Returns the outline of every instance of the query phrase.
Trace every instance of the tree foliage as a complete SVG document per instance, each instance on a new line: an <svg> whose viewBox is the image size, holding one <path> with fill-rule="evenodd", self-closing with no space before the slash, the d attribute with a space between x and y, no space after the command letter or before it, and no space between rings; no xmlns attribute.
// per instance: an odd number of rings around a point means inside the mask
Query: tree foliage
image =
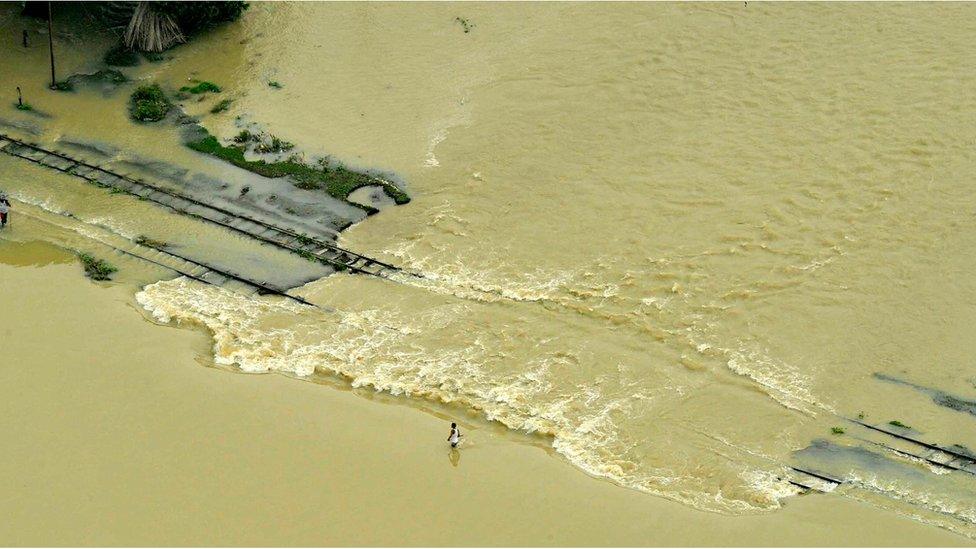
<svg viewBox="0 0 976 549"><path fill-rule="evenodd" d="M179 26L184 33L191 34L211 27L223 22L233 21L239 18L248 7L247 3L243 1L178 1L163 0L150 3L154 11L170 16Z"/></svg>

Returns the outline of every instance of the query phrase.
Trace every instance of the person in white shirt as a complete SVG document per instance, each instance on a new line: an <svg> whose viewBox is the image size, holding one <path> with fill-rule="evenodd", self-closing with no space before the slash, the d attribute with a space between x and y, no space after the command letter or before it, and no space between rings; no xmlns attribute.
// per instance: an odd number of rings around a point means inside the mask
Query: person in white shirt
<svg viewBox="0 0 976 549"><path fill-rule="evenodd" d="M447 440L451 443L452 448L456 448L459 443L459 440L462 435L461 435L456 423L451 423L451 429L450 434Z"/></svg>

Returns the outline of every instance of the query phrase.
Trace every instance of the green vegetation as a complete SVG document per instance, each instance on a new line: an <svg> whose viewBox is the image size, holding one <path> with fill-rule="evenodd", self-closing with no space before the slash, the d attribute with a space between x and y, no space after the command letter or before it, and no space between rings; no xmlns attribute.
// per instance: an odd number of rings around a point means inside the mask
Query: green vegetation
<svg viewBox="0 0 976 549"><path fill-rule="evenodd" d="M140 235L133 241L137 244L153 248L161 249L166 247L167 243L163 241L153 239L148 237L144 235Z"/></svg>
<svg viewBox="0 0 976 549"><path fill-rule="evenodd" d="M130 114L133 119L144 122L153 122L162 120L166 115L172 106L161 89L157 84L139 86L132 95L130 103Z"/></svg>
<svg viewBox="0 0 976 549"><path fill-rule="evenodd" d="M312 245L316 244L316 241L304 234L296 236L296 240L301 244L306 245Z"/></svg>
<svg viewBox="0 0 976 549"><path fill-rule="evenodd" d="M225 98L216 104L210 111L213 115L224 111L228 109L233 102L233 99Z"/></svg>
<svg viewBox="0 0 976 549"><path fill-rule="evenodd" d="M247 3L240 1L156 1L152 2L86 2L84 10L86 16L98 23L106 30L126 29L123 40L124 46L129 49L145 52L160 52L181 43L186 42L188 37L224 22L237 20L248 7ZM39 17L45 18L47 13L43 6L31 2L25 4L25 11L40 11ZM147 56L150 61L158 61Z"/></svg>
<svg viewBox="0 0 976 549"><path fill-rule="evenodd" d="M299 188L310 190L324 189L329 195L346 201L350 193L363 186L378 185L398 204L407 204L410 200L408 195L390 182L365 174L349 170L340 164L321 162L319 167L310 166L294 156L282 161L270 162L263 160L247 160L244 155L245 146L237 144L228 146L221 145L217 138L208 133L203 137L195 141L187 142L187 146L196 151L211 155L233 164L243 169L271 178L287 177ZM371 213L375 212L374 208L355 204ZM244 137L242 131L235 139Z"/></svg>
<svg viewBox="0 0 976 549"><path fill-rule="evenodd" d="M860 411L857 416L858 419L864 419L865 417L865 413L862 411Z"/></svg>
<svg viewBox="0 0 976 549"><path fill-rule="evenodd" d="M841 427L832 427L831 430L832 434L837 435L841 435L845 433L845 429Z"/></svg>
<svg viewBox="0 0 976 549"><path fill-rule="evenodd" d="M293 143L282 140L271 134L271 140L267 142L262 141L254 148L255 152L262 154L275 154L292 150L295 146ZM260 141L260 135L255 137L257 137L256 141Z"/></svg>
<svg viewBox="0 0 976 549"><path fill-rule="evenodd" d="M18 110L25 111L32 111L33 107L30 103L26 102L22 102L15 105L15 106Z"/></svg>
<svg viewBox="0 0 976 549"><path fill-rule="evenodd" d="M270 81L269 80L268 85L273 88L279 89L283 88L283 85L277 81Z"/></svg>
<svg viewBox="0 0 976 549"><path fill-rule="evenodd" d="M83 266L87 276L93 280L100 281L110 280L111 275L117 271L117 268L103 260L94 257L86 253L79 253L78 257Z"/></svg>
<svg viewBox="0 0 976 549"><path fill-rule="evenodd" d="M241 131L238 135L233 138L234 143L243 144L247 143L252 140L257 141L261 138L259 134L253 134L249 131L245 129Z"/></svg>
<svg viewBox="0 0 976 549"><path fill-rule="evenodd" d="M199 81L193 87L187 86L181 87L179 91L188 92L192 94L198 94L210 92L219 93L222 89L217 85L208 81Z"/></svg>
<svg viewBox="0 0 976 549"><path fill-rule="evenodd" d="M455 20L457 22L462 26L464 33L469 33L470 31L475 25L469 22L466 18L456 17Z"/></svg>
<svg viewBox="0 0 976 549"><path fill-rule="evenodd" d="M890 425L907 429L911 429L911 427L897 420L891 420L893 421L889 421L889 426Z"/></svg>
<svg viewBox="0 0 976 549"><path fill-rule="evenodd" d="M132 67L140 64L140 60L138 54L122 44L118 44L106 52L103 59L107 65L112 66Z"/></svg>
<svg viewBox="0 0 976 549"><path fill-rule="evenodd" d="M185 34L192 34L206 29L221 23L233 21L239 18L249 6L247 2L239 1L197 1L193 2L175 1L158 1L150 3L154 12L171 17Z"/></svg>

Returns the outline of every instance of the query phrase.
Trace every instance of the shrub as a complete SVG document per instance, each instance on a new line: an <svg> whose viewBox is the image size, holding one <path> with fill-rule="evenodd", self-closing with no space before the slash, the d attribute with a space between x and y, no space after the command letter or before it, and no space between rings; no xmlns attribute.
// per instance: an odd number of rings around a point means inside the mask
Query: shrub
<svg viewBox="0 0 976 549"><path fill-rule="evenodd" d="M209 28L223 22L229 22L238 19L249 6L245 1L197 1L193 2L173 1L157 1L151 3L152 9L157 12L170 16L176 21L183 32L190 34Z"/></svg>
<svg viewBox="0 0 976 549"><path fill-rule="evenodd" d="M99 281L110 280L111 274L117 272L117 268L103 260L94 257L86 253L80 253L78 257L83 266L87 276L93 280Z"/></svg>
<svg viewBox="0 0 976 549"><path fill-rule="evenodd" d="M240 144L245 144L253 139L257 139L258 136L245 129L233 138L233 142Z"/></svg>
<svg viewBox="0 0 976 549"><path fill-rule="evenodd" d="M130 103L130 114L134 120L145 122L152 122L162 120L166 115L170 109L171 105L160 87L156 84L142 85L133 92Z"/></svg>
<svg viewBox="0 0 976 549"><path fill-rule="evenodd" d="M841 435L845 433L845 429L841 427L832 427L831 430L832 434L837 435Z"/></svg>

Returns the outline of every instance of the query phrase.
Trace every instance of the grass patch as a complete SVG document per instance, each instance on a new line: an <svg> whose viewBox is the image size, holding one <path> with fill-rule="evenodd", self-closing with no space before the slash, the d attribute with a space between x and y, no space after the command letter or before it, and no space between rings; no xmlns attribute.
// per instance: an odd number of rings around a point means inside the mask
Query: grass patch
<svg viewBox="0 0 976 549"><path fill-rule="evenodd" d="M911 429L911 427L897 420L891 420L893 421L889 421L889 426L890 425L907 429Z"/></svg>
<svg viewBox="0 0 976 549"><path fill-rule="evenodd" d="M120 43L106 52L103 58L105 63L110 66L115 66L132 67L140 64L139 54L125 47Z"/></svg>
<svg viewBox="0 0 976 549"><path fill-rule="evenodd" d="M33 111L33 107L30 103L26 102L22 102L24 103L19 103L14 106L19 110L24 111Z"/></svg>
<svg viewBox="0 0 976 549"><path fill-rule="evenodd" d="M233 99L225 98L216 104L210 111L213 115L224 111L228 109L233 102Z"/></svg>
<svg viewBox="0 0 976 549"><path fill-rule="evenodd" d="M350 170L339 164L321 162L318 167L309 165L294 157L282 161L270 162L263 160L247 160L244 155L245 148L243 144L224 146L212 135L208 134L201 139L187 143L188 147L196 151L214 156L241 168L269 178L287 177L299 188L310 190L324 189L329 195L346 201L350 193L363 186L378 185L398 204L407 204L410 200L408 195L390 182L365 174ZM356 204L369 212L374 209ZM245 137L243 131L234 139Z"/></svg>
<svg viewBox="0 0 976 549"><path fill-rule="evenodd" d="M139 86L133 93L130 102L130 114L133 119L143 122L155 122L163 119L171 108L171 104L161 89L157 84Z"/></svg>
<svg viewBox="0 0 976 549"><path fill-rule="evenodd" d="M163 241L153 239L148 237L144 235L140 235L133 241L137 244L153 248L161 249L167 247L167 243Z"/></svg>
<svg viewBox="0 0 976 549"><path fill-rule="evenodd" d="M104 260L98 259L86 253L79 253L78 257L84 268L86 275L93 280L100 281L110 280L113 273L117 272L118 269Z"/></svg>
<svg viewBox="0 0 976 549"><path fill-rule="evenodd" d="M269 81L268 83L269 87L276 88L274 89L279 89L283 88L283 86L280 82L276 81Z"/></svg>
<svg viewBox="0 0 976 549"><path fill-rule="evenodd" d="M200 94L209 92L216 93L221 92L221 88L217 85L208 81L199 81L193 87L185 86L180 88L180 91L187 92L193 94Z"/></svg>
<svg viewBox="0 0 976 549"><path fill-rule="evenodd" d="M832 427L831 430L832 434L837 435L841 435L845 433L845 429L841 427Z"/></svg>

